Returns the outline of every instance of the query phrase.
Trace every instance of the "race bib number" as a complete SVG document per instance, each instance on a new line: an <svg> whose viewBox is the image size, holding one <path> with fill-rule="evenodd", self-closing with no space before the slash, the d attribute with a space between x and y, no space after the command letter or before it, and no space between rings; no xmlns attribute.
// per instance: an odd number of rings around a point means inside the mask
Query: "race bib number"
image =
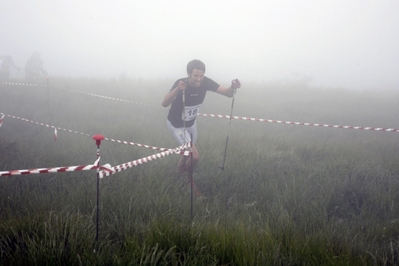
<svg viewBox="0 0 399 266"><path fill-rule="evenodd" d="M189 121L194 120L197 115L199 112L199 108L200 110L201 105L197 105L195 106L185 106L185 108L183 110L182 116L182 120Z"/></svg>

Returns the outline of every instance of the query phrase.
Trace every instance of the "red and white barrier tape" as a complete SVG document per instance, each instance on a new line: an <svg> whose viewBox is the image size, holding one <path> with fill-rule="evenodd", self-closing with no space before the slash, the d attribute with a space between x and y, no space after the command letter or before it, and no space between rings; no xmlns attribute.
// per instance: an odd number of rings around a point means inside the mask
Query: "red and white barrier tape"
<svg viewBox="0 0 399 266"><path fill-rule="evenodd" d="M143 147L149 149L163 151L167 151L172 150L167 148L162 148L148 145L144 144L135 143L126 141L118 140L110 138L105 138L105 140L110 140L108 141L116 142L121 144L125 144L134 146ZM189 144L187 144L183 145L184 148L188 148L189 146Z"/></svg>
<svg viewBox="0 0 399 266"><path fill-rule="evenodd" d="M2 115L0 119L0 126L1 128L5 115L5 114L0 114Z"/></svg>
<svg viewBox="0 0 399 266"><path fill-rule="evenodd" d="M0 82L0 84L6 85L10 85L25 86L41 87L47 87L47 85L39 84L27 83L11 82L6 82L2 81L4 82Z"/></svg>
<svg viewBox="0 0 399 266"><path fill-rule="evenodd" d="M179 149L184 147L182 146L173 150L164 151L159 153L136 160L122 164L112 167L111 166L112 171L100 171L100 178L114 174L142 164L147 163L154 160L168 156L174 153L180 153ZM184 156L188 156L190 152L188 151L184 151Z"/></svg>
<svg viewBox="0 0 399 266"><path fill-rule="evenodd" d="M22 175L25 174L39 174L50 173L67 172L80 171L84 171L96 169L100 169L103 171L110 171L110 166L111 165L107 164L103 166L98 166L100 158L99 157L93 165L68 166L61 167L43 168L28 169L18 170L4 171L0 171L0 176Z"/></svg>
<svg viewBox="0 0 399 266"><path fill-rule="evenodd" d="M399 132L399 129L389 128L368 127L356 126L344 126L340 125L322 124L316 123L300 122L296 122L276 120L256 118L243 117L239 116L232 116L233 119L245 120L250 121L266 122L271 123L285 124L298 125L311 126L322 127L337 128L348 129L371 130L376 131L395 132ZM135 102L128 101L120 99L99 95L68 89L68 90L89 95L103 98L108 99L116 100L130 103L134 103L154 107L160 107L151 105ZM230 117L229 115L207 114L198 113L199 116L208 117L221 118L225 118L229 119Z"/></svg>
<svg viewBox="0 0 399 266"><path fill-rule="evenodd" d="M68 129L61 128L46 124L30 120L16 116L3 113L0 113L1 115L16 119L23 121L47 127L47 128L51 128L55 130L54 134L54 138L56 141L57 133L57 129L60 130L66 131L72 133L80 134L81 135L85 135L91 137L91 135L89 134L76 131Z"/></svg>
<svg viewBox="0 0 399 266"><path fill-rule="evenodd" d="M174 149L172 149L153 155L149 156L130 162L119 165L112 167L108 164L100 166L99 164L100 158L97 159L94 164L90 165L69 166L59 167L46 168L24 169L20 170L0 171L0 176L24 175L25 174L38 174L53 173L66 172L83 171L99 169L99 174L100 178L134 167L172 154L180 154L185 147L181 146ZM182 152L186 156L188 156L190 152L186 150Z"/></svg>
<svg viewBox="0 0 399 266"><path fill-rule="evenodd" d="M345 126L341 125L321 124L317 123L299 122L286 121L276 120L257 118L253 118L237 116L232 116L233 119L245 120L250 121L266 122L271 123L285 124L296 125L311 126L322 127L335 128L350 129L369 130L376 131L395 132L399 132L399 129L389 128L368 127L358 126ZM120 99L99 95L68 89L66 89L71 91L85 94L98 97L126 102L134 103L136 102L132 102ZM198 113L199 116L207 117L220 118L225 118L229 119L230 117L229 115L207 114ZM1 82L4 84L17 85L17 84L24 85L19 83L13 83ZM135 103L149 106L153 107L155 106L147 104L139 103ZM35 84L25 84L30 85L35 86ZM63 89L65 88L59 87L57 87Z"/></svg>
<svg viewBox="0 0 399 266"><path fill-rule="evenodd" d="M97 97L107 99L112 100L129 103L147 106L151 107L162 108L161 106L157 106L143 103L126 100L112 97L95 94L81 91L71 89L66 87L56 86L52 86L50 87L55 88L69 91ZM8 85L27 86L46 87L48 86L46 85L32 84L26 83L6 82L1 82L1 84Z"/></svg>
<svg viewBox="0 0 399 266"><path fill-rule="evenodd" d="M44 168L22 170L0 171L0 176L23 175L24 174L41 174L48 173L65 172L80 171L97 169L98 167L99 166L91 165L82 165L80 166L72 166L64 167Z"/></svg>
<svg viewBox="0 0 399 266"><path fill-rule="evenodd" d="M364 127L360 126L344 126L340 125L322 124L315 123L299 122L284 121L278 120L263 119L257 118L253 118L236 116L232 116L233 119L245 120L262 122L275 123L281 124L300 125L309 126L324 127L335 128L350 129L371 130L378 131L395 132L399 132L399 129L389 128ZM221 118L225 118L229 119L231 117L228 115L206 114L199 113L198 115L201 116L208 117Z"/></svg>
<svg viewBox="0 0 399 266"><path fill-rule="evenodd" d="M63 128L58 127L38 122L30 120L16 116L2 113L0 113L2 116L0 120L0 127L2 123L5 116L27 122L43 126L54 129L54 140L56 140L58 135L57 130L62 130L67 132L74 133L91 137L92 135L85 133ZM125 144L135 146L142 147L154 150L164 151L168 151L172 149L168 148L162 148L148 145L125 141L113 139L111 138L105 138L105 140L116 142L121 144ZM187 144L183 146L182 145L183 149L182 150L186 149L190 146ZM184 151L180 151L182 152L179 154L184 154Z"/></svg>
<svg viewBox="0 0 399 266"><path fill-rule="evenodd" d="M156 106L148 104L138 102L134 102L127 100L106 96L90 93L79 91L67 88L57 86L56 88L64 90L66 90L83 94L91 96L93 96L106 99L118 101L123 102L130 103L147 106L151 107L162 108L161 106Z"/></svg>

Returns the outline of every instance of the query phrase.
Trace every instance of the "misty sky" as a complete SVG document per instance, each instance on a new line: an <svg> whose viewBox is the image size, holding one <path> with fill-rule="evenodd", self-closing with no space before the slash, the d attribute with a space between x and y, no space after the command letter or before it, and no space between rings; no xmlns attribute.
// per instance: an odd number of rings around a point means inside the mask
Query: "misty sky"
<svg viewBox="0 0 399 266"><path fill-rule="evenodd" d="M275 81L285 79L300 79L305 76L313 78L313 85L328 87L339 87L361 89L399 89L399 0L328 0L322 1L298 0L264 1L204 0L200 1L182 0L155 1L123 0L110 1L52 0L1 0L0 15L1 22L0 33L0 55L11 55L17 65L23 68L28 59L34 51L40 52L46 69L51 76L83 77L117 77L124 73L131 78L179 78L185 75L185 68L188 61L195 58L204 61L207 67L207 75L222 84L229 85L230 80L237 77L244 81Z"/></svg>

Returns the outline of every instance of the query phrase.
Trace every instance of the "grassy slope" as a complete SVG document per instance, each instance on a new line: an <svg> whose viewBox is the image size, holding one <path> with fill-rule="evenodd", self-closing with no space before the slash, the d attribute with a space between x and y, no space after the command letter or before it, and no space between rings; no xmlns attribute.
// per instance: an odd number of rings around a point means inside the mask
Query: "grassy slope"
<svg viewBox="0 0 399 266"><path fill-rule="evenodd" d="M194 222L190 222L190 193L185 181L177 178L174 172L178 157L171 156L122 172L101 181L101 223L99 244L94 243L96 195L95 172L81 172L22 176L2 177L0 189L0 252L2 264L74 264L213 265L231 264L236 265L317 265L398 264L399 197L397 133L311 127L233 120L224 172L217 168L222 163L228 119L198 117L200 160L194 178L205 198L194 202ZM0 85L0 112L90 134L102 133L107 137L160 147L176 147L165 125L166 110L158 107L172 80L134 80L122 82L84 79L53 79L50 84L145 104L136 104L104 99L55 88ZM392 92L353 92L340 89L329 90L290 84L246 84L236 95L234 114L241 116L315 123L398 128L396 120L399 107L399 95ZM0 132L0 170L87 164L94 163L97 148L89 137L58 130L58 140L54 142L52 129L6 117ZM155 153L151 150L104 141L101 147L102 162L114 165L134 160ZM232 100L209 93L201 113L229 114Z"/></svg>

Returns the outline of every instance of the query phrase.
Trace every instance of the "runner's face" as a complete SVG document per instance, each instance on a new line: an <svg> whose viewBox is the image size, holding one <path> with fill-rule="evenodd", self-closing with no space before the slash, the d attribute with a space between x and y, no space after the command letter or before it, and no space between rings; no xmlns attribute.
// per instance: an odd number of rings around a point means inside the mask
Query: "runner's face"
<svg viewBox="0 0 399 266"><path fill-rule="evenodd" d="M191 74L188 74L188 78L189 84L193 87L200 87L201 84L203 80L204 76L204 72L202 70L194 69Z"/></svg>

